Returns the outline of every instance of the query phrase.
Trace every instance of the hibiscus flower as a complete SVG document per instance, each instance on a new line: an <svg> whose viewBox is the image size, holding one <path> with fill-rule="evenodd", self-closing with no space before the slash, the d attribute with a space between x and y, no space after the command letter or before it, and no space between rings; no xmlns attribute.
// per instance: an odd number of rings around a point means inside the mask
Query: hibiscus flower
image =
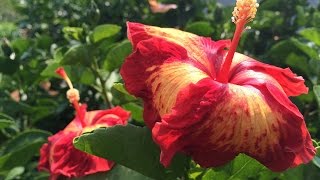
<svg viewBox="0 0 320 180"><path fill-rule="evenodd" d="M152 131L153 139L161 148L160 161L164 166L168 166L173 156L178 152L182 152L192 157L194 161L205 167L215 167L223 165L233 159L240 153L246 154L256 159L270 169L274 171L281 171L310 161L315 156L315 151L303 117L296 106L290 101L289 97L307 93L308 89L305 85L302 77L296 75L288 68L284 69L263 63L242 54L235 52L242 32L246 29L245 25L254 18L258 5L255 0L238 0L232 18L237 27L232 41L228 40L213 41L209 38L202 37L175 29L154 27L136 23L128 23L128 37L133 45L134 51L126 60L121 69L121 73L128 91L132 94L143 99L144 103L144 119L147 125Z"/></svg>
<svg viewBox="0 0 320 180"><path fill-rule="evenodd" d="M151 11L154 13L165 13L172 9L177 9L177 5L175 4L164 4L160 3L156 0L148 0L150 7Z"/></svg>
<svg viewBox="0 0 320 180"><path fill-rule="evenodd" d="M86 111L86 105L84 104L80 105L78 102L80 99L78 90L74 89L72 83L63 69L59 68L56 72L67 82L70 88L67 94L68 99L73 105L76 110L76 116L66 127L66 128L54 135L48 138L48 142L41 147L40 152L40 159L38 169L41 170L49 171L51 180L59 179L60 176L71 177L79 177L95 173L109 170L113 167L114 163L105 159L92 155L90 155L74 148L73 143L73 139L83 133L92 131L97 128L114 126L118 124L126 126L130 113L118 107L106 110Z"/></svg>

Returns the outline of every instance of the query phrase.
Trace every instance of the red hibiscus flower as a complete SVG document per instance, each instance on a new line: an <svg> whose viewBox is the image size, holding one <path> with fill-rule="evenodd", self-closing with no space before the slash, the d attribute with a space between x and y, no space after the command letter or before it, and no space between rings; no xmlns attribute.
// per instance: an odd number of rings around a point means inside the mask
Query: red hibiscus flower
<svg viewBox="0 0 320 180"><path fill-rule="evenodd" d="M154 13L165 13L172 9L177 9L177 5L175 4L163 4L156 1L158 0L148 0L150 7L151 11Z"/></svg>
<svg viewBox="0 0 320 180"><path fill-rule="evenodd" d="M114 164L113 162L106 160L102 158L87 154L79 150L75 149L72 142L75 137L81 135L82 133L89 132L97 128L113 126L118 124L123 125L127 124L130 113L118 107L106 110L86 111L86 105L79 105L79 94L77 90L73 88L70 80L63 69L59 68L56 72L64 79L66 80L70 88L70 89L67 93L68 98L75 108L76 110L76 116L65 129L48 138L48 142L41 147L40 152L40 159L38 167L39 170L45 170L50 172L50 180L58 179L60 176L71 177L79 177L103 171L107 171L111 169Z"/></svg>
<svg viewBox="0 0 320 180"><path fill-rule="evenodd" d="M235 51L242 32L245 28L245 24L254 18L257 8L256 0L238 0L233 15L233 21L236 25L236 29L232 43L228 40L213 41L209 38L200 37L193 34L170 28L162 28L133 23L128 23L128 38L132 42L134 51L126 60L120 72L124 80L127 90L134 95L143 99L144 103L144 118L148 127L152 129L153 140L161 147L160 162L167 167L176 152L182 152L190 156L203 167L216 167L227 163L240 153L244 153L256 159L270 169L274 171L281 171L310 161L316 153L302 115L288 97L307 93L308 89L304 84L304 79L288 70L259 62Z"/></svg>

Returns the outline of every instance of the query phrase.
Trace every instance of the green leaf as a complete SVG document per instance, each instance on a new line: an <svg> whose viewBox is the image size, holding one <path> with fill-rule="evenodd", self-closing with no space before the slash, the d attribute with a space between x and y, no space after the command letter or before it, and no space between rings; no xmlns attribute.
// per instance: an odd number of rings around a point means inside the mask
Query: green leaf
<svg viewBox="0 0 320 180"><path fill-rule="evenodd" d="M49 132L38 130L31 130L21 133L9 141L10 142L5 143L1 150L2 154L0 158L0 171L3 170L8 170L14 167L19 166L23 166L37 153L35 152L39 152L39 149L43 143L47 141L47 139L50 134Z"/></svg>
<svg viewBox="0 0 320 180"><path fill-rule="evenodd" d="M52 37L51 37L47 35L43 35L38 37L37 36L36 43L38 48L41 49L47 49L49 50L53 41Z"/></svg>
<svg viewBox="0 0 320 180"><path fill-rule="evenodd" d="M317 156L316 155L312 161L316 166L320 168L320 158Z"/></svg>
<svg viewBox="0 0 320 180"><path fill-rule="evenodd" d="M134 97L130 94L129 95L129 91L128 93L127 90L125 88L123 83L114 83L113 86L113 88L124 94Z"/></svg>
<svg viewBox="0 0 320 180"><path fill-rule="evenodd" d="M48 77L58 77L58 75L56 75L55 70L59 67L61 66L60 63L53 60L49 60L48 62L47 60L47 67L41 72L41 76Z"/></svg>
<svg viewBox="0 0 320 180"><path fill-rule="evenodd" d="M137 172L123 166L119 165L114 165L116 166L112 168L112 170L107 172L99 173L94 174L79 178L74 178L71 180L152 180L152 179L141 174Z"/></svg>
<svg viewBox="0 0 320 180"><path fill-rule="evenodd" d="M306 28L300 31L299 34L308 40L315 43L316 45L320 46L320 29L313 27L311 28Z"/></svg>
<svg viewBox="0 0 320 180"><path fill-rule="evenodd" d="M131 43L127 40L124 40L111 49L104 60L103 68L108 70L111 71L112 71L120 67L124 61L124 60L132 51L132 47Z"/></svg>
<svg viewBox="0 0 320 180"><path fill-rule="evenodd" d="M12 48L16 51L15 52L21 55L21 53L25 52L31 45L32 43L30 39L18 38L20 39L16 39L13 41L11 43Z"/></svg>
<svg viewBox="0 0 320 180"><path fill-rule="evenodd" d="M211 36L213 34L214 30L211 26L209 22L203 21L197 21L199 22L194 22L186 26L185 30L192 33L202 36Z"/></svg>
<svg viewBox="0 0 320 180"><path fill-rule="evenodd" d="M91 61L89 53L89 46L85 45L76 45L72 47L64 54L64 55L60 63L62 65L72 65L79 64L86 65L90 64Z"/></svg>
<svg viewBox="0 0 320 180"><path fill-rule="evenodd" d="M313 87L313 91L315 95L316 99L318 103L318 107L320 110L320 85L316 85Z"/></svg>
<svg viewBox="0 0 320 180"><path fill-rule="evenodd" d="M153 142L150 131L149 129L130 125L125 126L115 126L108 128L101 128L94 131L75 138L74 142L74 146L78 149L94 155L108 159L138 172L146 176L157 179L174 179L183 176L185 168L188 163L188 159L180 154L176 155L168 168L164 168L159 162L160 154L160 148Z"/></svg>
<svg viewBox="0 0 320 180"><path fill-rule="evenodd" d="M143 117L143 108L140 106L136 104L131 102L132 103L129 103L122 105L123 108L131 112L131 114L132 118L138 121L139 122L144 122Z"/></svg>
<svg viewBox="0 0 320 180"><path fill-rule="evenodd" d="M10 126L15 124L15 122L11 120L4 119L0 119L0 130L5 128L10 127Z"/></svg>
<svg viewBox="0 0 320 180"><path fill-rule="evenodd" d="M24 167L18 166L19 167L15 167L9 171L8 175L6 176L5 180L11 180L15 179L24 173L25 169Z"/></svg>
<svg viewBox="0 0 320 180"><path fill-rule="evenodd" d="M87 85L91 85L95 83L95 77L93 73L87 68L86 68L81 71L80 82Z"/></svg>
<svg viewBox="0 0 320 180"><path fill-rule="evenodd" d="M6 114L0 112L0 119L6 119L14 121L14 120L15 119L10 116Z"/></svg>
<svg viewBox="0 0 320 180"><path fill-rule="evenodd" d="M112 24L103 24L105 25L100 25L96 27L95 28L92 33L90 37L91 37L91 41L94 43L96 43L104 39L108 38L112 38L114 37L120 32L121 28L120 26Z"/></svg>
<svg viewBox="0 0 320 180"><path fill-rule="evenodd" d="M84 30L82 29L84 28L76 27L64 27L62 31L63 31L64 34L67 39L74 39L79 41L82 38Z"/></svg>
<svg viewBox="0 0 320 180"><path fill-rule="evenodd" d="M7 58L0 56L0 73L6 74L10 75L16 72L19 68L19 64L17 60L11 60Z"/></svg>
<svg viewBox="0 0 320 180"><path fill-rule="evenodd" d="M204 180L213 180L215 179L220 180L229 179L227 180L238 179L246 179L250 177L255 178L253 177L258 177L261 172L266 170L266 167L265 167L257 161L254 159L250 157L243 154L239 154L235 159L228 164L220 168L216 168L208 171L203 177Z"/></svg>
<svg viewBox="0 0 320 180"><path fill-rule="evenodd" d="M311 58L314 59L319 59L319 56L317 51L313 48L304 43L300 42L298 39L292 38L289 40L299 49Z"/></svg>

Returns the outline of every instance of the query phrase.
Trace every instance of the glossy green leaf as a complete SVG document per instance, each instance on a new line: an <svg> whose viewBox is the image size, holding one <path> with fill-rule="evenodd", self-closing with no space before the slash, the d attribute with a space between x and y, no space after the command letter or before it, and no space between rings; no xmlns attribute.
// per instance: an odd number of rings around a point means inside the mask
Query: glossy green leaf
<svg viewBox="0 0 320 180"><path fill-rule="evenodd" d="M309 28L306 28L300 31L299 34L310 41L315 43L316 45L320 46L320 29L313 27Z"/></svg>
<svg viewBox="0 0 320 180"><path fill-rule="evenodd" d="M35 156L42 144L46 142L47 138L50 134L49 132L38 130L31 130L21 133L9 141L10 142L5 143L1 150L2 154L0 158L0 171L3 170L8 170L14 167L19 166L25 165L31 158Z"/></svg>
<svg viewBox="0 0 320 180"><path fill-rule="evenodd" d="M173 179L177 177L182 177L184 174L186 165L188 164L188 159L184 156L177 154L168 168L164 168L159 162L160 154L160 148L152 141L150 130L145 127L144 128L130 125L124 126L116 126L108 128L100 128L90 133L84 134L81 136L74 139L74 144L77 149L108 159L138 172L146 176L157 179Z"/></svg>
<svg viewBox="0 0 320 180"><path fill-rule="evenodd" d="M72 65L79 64L86 65L90 64L92 60L89 54L89 46L85 45L76 45L72 47L64 54L64 55L60 63L62 65Z"/></svg>
<svg viewBox="0 0 320 180"><path fill-rule="evenodd" d="M103 24L105 25L100 25L96 27L95 28L92 33L91 36L91 41L94 43L96 43L104 39L109 38L115 37L120 31L121 29L121 27L117 25L111 24Z"/></svg>
<svg viewBox="0 0 320 180"><path fill-rule="evenodd" d="M152 180L152 179L141 174L137 172L123 166L119 165L115 165L110 171L106 172L98 173L90 175L84 177L76 178L71 179L73 180Z"/></svg>
<svg viewBox="0 0 320 180"><path fill-rule="evenodd" d="M211 36L214 31L214 30L211 26L209 22L203 21L197 21L199 22L194 22L188 25L187 26L185 29L186 31L202 36Z"/></svg>
<svg viewBox="0 0 320 180"><path fill-rule="evenodd" d="M124 61L124 60L132 51L132 47L131 43L127 40L124 40L111 49L104 60L103 68L108 70L111 71L112 71L120 67Z"/></svg>

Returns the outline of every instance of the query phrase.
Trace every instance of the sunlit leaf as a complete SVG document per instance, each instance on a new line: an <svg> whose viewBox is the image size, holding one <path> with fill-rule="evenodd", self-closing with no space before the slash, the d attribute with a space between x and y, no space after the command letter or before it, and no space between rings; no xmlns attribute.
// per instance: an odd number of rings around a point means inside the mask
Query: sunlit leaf
<svg viewBox="0 0 320 180"><path fill-rule="evenodd" d="M315 43L316 45L320 46L320 29L312 27L313 28L306 28L300 31L299 34L310 41Z"/></svg>
<svg viewBox="0 0 320 180"><path fill-rule="evenodd" d="M91 36L91 40L94 44L95 43L107 38L111 38L115 36L120 32L121 28L120 26L112 24L103 24L105 25L100 25L96 27L95 28L92 33Z"/></svg>

